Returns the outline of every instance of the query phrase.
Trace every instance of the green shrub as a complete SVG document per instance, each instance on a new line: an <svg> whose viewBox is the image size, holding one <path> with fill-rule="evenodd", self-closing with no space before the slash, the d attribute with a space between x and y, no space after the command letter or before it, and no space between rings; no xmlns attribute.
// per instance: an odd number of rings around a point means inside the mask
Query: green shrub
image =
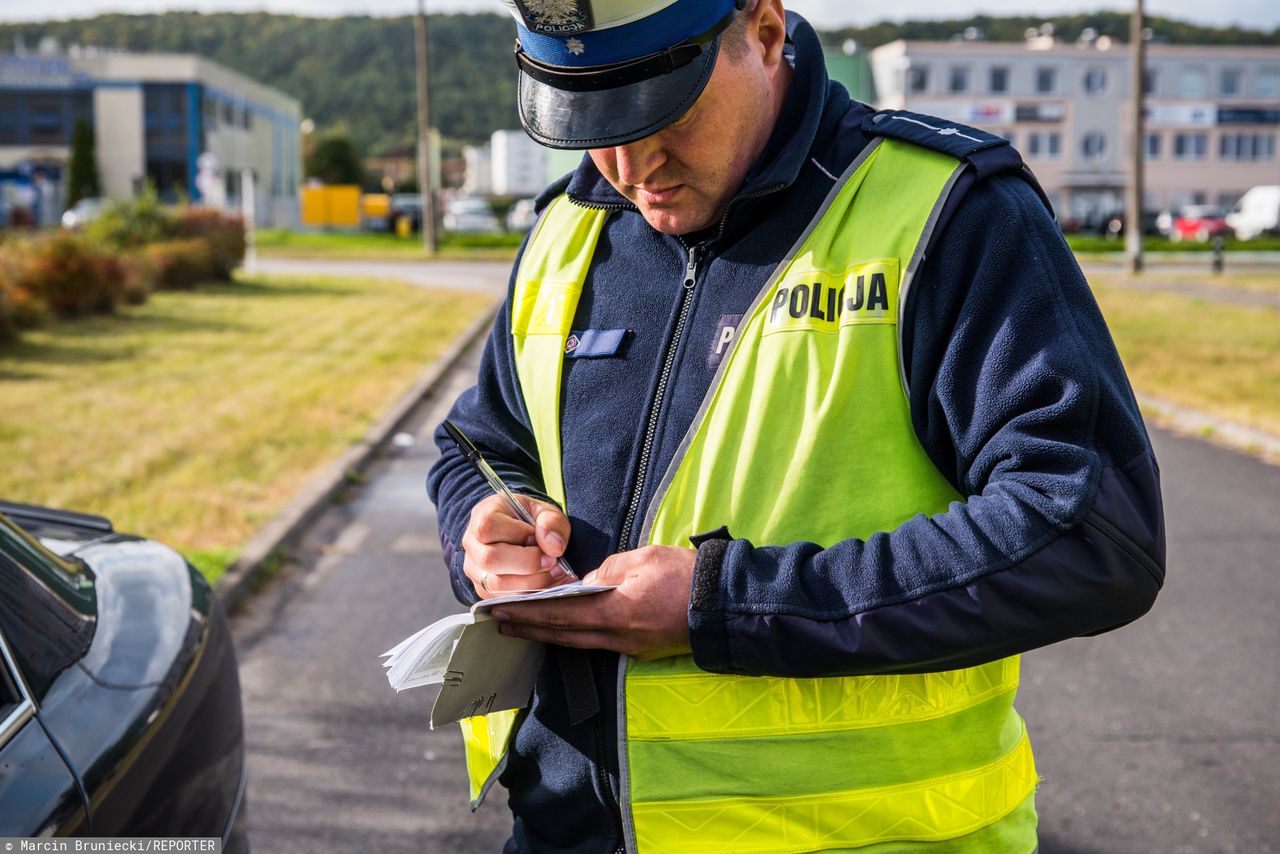
<svg viewBox="0 0 1280 854"><path fill-rule="evenodd" d="M154 284L157 289L190 289L215 277L214 259L209 240L199 238L190 238L157 242L145 246L141 251L154 271Z"/></svg>
<svg viewBox="0 0 1280 854"><path fill-rule="evenodd" d="M172 236L180 238L198 238L207 241L209 245L212 277L225 281L230 280L232 273L243 262L246 246L243 218L214 210L201 208L187 208L176 217L172 229Z"/></svg>
<svg viewBox="0 0 1280 854"><path fill-rule="evenodd" d="M97 217L84 228L87 239L117 249L135 248L164 239L173 233L175 217L160 201L153 186L148 184L142 195L132 200L114 202L107 205Z"/></svg>
<svg viewBox="0 0 1280 854"><path fill-rule="evenodd" d="M157 271L155 262L146 251L137 250L120 255L120 260L124 275L122 298L129 305L140 305L146 302L153 291L157 289Z"/></svg>
<svg viewBox="0 0 1280 854"><path fill-rule="evenodd" d="M10 265L8 276L13 291L27 295L41 302L52 312L62 317L71 317L94 311L112 311L123 294L125 274L121 263L114 255L99 249L80 235L64 231L55 231L31 240L20 246L6 247ZM28 315L27 320L33 322L39 319L29 305L21 309Z"/></svg>

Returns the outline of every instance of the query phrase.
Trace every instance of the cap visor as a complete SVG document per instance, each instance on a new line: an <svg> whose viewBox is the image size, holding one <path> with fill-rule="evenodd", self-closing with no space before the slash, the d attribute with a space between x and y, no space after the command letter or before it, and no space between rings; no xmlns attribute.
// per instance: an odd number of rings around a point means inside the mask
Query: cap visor
<svg viewBox="0 0 1280 854"><path fill-rule="evenodd" d="M621 87L591 91L572 91L559 89L534 79L521 71L519 75L518 100L521 121L528 134L539 143L557 149L589 149L610 147L636 141L659 131L688 111L704 89L714 68L720 45L719 37L700 56L677 70Z"/></svg>

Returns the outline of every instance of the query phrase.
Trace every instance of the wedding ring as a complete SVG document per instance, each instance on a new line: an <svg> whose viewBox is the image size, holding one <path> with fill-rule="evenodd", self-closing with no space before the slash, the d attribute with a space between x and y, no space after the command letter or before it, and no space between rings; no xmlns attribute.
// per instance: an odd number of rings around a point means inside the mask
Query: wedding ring
<svg viewBox="0 0 1280 854"><path fill-rule="evenodd" d="M490 573L486 571L482 571L480 583L482 589L486 592L492 592L489 587Z"/></svg>

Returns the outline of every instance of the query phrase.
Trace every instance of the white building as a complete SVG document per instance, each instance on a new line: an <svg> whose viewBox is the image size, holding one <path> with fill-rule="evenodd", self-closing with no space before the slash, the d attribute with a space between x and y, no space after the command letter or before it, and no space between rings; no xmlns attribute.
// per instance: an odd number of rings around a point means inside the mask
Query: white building
<svg viewBox="0 0 1280 854"><path fill-rule="evenodd" d="M1064 44L1042 35L1021 43L895 41L874 50L870 56L880 108L907 109L977 126L1010 138L1043 184L1061 218L1087 222L1123 208L1131 130L1130 49L1102 37L1079 44ZM1280 47L1178 46L1151 44L1147 56L1146 210L1153 211L1194 203L1229 205L1251 185L1280 183L1277 135L1280 130Z"/></svg>
<svg viewBox="0 0 1280 854"><path fill-rule="evenodd" d="M546 149L528 137L524 130L500 130L493 133L490 140L492 185L492 192L497 195L514 196L534 196L543 190L547 183L547 162Z"/></svg>
<svg viewBox="0 0 1280 854"><path fill-rule="evenodd" d="M64 178L76 122L83 119L93 126L104 195L111 198L131 198L149 179L165 199L182 196L201 202L198 162L214 165L223 182L217 193L230 205L239 205L244 170L252 170L257 220L264 225L289 225L297 223L301 154L299 131L302 110L297 100L199 56L77 50L65 56L0 56L0 171L16 179L36 171L60 183Z"/></svg>
<svg viewBox="0 0 1280 854"><path fill-rule="evenodd" d="M461 190L463 194L487 196L493 193L491 146L487 143L481 146L467 146L462 149L464 164L464 178Z"/></svg>

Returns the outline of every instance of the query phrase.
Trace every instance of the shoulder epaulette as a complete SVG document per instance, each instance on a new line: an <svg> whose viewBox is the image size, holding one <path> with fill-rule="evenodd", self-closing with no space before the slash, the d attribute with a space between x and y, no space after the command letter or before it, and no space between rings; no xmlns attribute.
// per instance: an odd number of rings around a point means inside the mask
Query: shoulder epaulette
<svg viewBox="0 0 1280 854"><path fill-rule="evenodd" d="M1048 197L1017 151L1005 138L980 129L928 115L901 110L884 110L871 115L864 121L863 128L869 135L889 138L909 143L951 156L971 164L975 180L981 180L999 174L1016 174L1030 183L1047 207L1052 210Z"/></svg>

